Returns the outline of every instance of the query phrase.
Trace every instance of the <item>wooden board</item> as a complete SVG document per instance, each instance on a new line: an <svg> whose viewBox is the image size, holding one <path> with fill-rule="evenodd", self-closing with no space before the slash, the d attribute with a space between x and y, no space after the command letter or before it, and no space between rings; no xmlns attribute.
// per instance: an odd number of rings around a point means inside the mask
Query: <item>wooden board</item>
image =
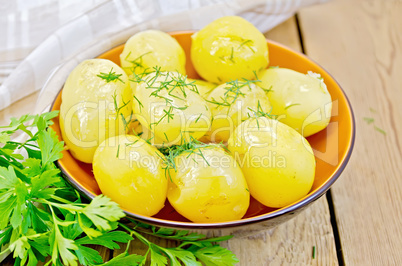
<svg viewBox="0 0 402 266"><path fill-rule="evenodd" d="M321 64L337 79L348 95L354 109L357 128L357 136L353 156L343 175L332 189L335 209L344 259L346 265L402 265L402 123L402 28L402 1L335 0L326 4L303 9L299 15L304 44L308 55ZM369 123L373 118L375 122ZM381 129L387 134L382 134Z"/></svg>

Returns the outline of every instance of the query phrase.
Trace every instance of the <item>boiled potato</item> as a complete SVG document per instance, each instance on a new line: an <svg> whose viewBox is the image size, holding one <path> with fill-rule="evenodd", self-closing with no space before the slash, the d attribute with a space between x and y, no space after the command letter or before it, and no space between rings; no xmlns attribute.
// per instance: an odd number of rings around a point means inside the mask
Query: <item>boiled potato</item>
<svg viewBox="0 0 402 266"><path fill-rule="evenodd" d="M257 200L263 204L270 207L278 208L286 206L304 197L310 190L314 181L315 171L315 159L312 149L306 139L296 131L290 127L278 121L264 117L250 118L239 125L230 137L228 143L228 148L239 164L247 181L251 195Z"/></svg>
<svg viewBox="0 0 402 266"><path fill-rule="evenodd" d="M332 102L331 97L323 80L320 75L310 72L306 75L290 69L282 68L270 68L260 72L258 76L261 81L260 86L267 88L271 88L267 94L273 107L272 114L278 115L278 119L284 123L295 129L304 136L307 137L316 133L328 126L331 116Z"/></svg>
<svg viewBox="0 0 402 266"><path fill-rule="evenodd" d="M266 39L262 33L249 22L240 17L234 16L227 16L218 19L209 24L198 32L192 35L191 56L192 62L199 75L209 82L217 83L221 83L242 78L251 79L254 77L254 71L258 71L264 69L268 64L268 51Z"/></svg>
<svg viewBox="0 0 402 266"><path fill-rule="evenodd" d="M271 104L263 89L251 82L239 81L233 81L220 85L216 88L208 95L207 100L208 105L212 113L213 121L210 129L203 138L216 143L223 142L227 142L229 136L240 123L250 117L254 116L259 112L269 113L271 109Z"/></svg>
<svg viewBox="0 0 402 266"><path fill-rule="evenodd" d="M217 87L217 85L213 83L198 79L193 79L187 78L188 82L190 82L194 84L196 86L199 93L203 98L206 98L211 91L215 88Z"/></svg>
<svg viewBox="0 0 402 266"><path fill-rule="evenodd" d="M250 196L247 185L241 170L233 158L229 155L220 147L203 147L196 150L185 152L175 158L175 163L177 171L170 170L170 179L168 191L168 199L174 209L189 220L202 223L209 222L221 222L241 219L247 211L249 204Z"/></svg>
<svg viewBox="0 0 402 266"><path fill-rule="evenodd" d="M120 135L105 140L97 149L94 156L93 165L93 170L95 178L103 194L109 197L123 208L134 213L149 216L156 215L163 207L166 199L168 182L165 175L165 171L162 167L162 161L160 158L164 156L154 147L150 145L137 136L129 135Z"/></svg>
<svg viewBox="0 0 402 266"><path fill-rule="evenodd" d="M205 101L186 80L186 77L176 72L161 72L157 71L146 76L136 85L135 96L133 107L134 112L141 125L149 130L152 144L170 146L176 144L181 144L184 140L188 141L192 138L198 139L203 136L210 126L211 113Z"/></svg>
<svg viewBox="0 0 402 266"><path fill-rule="evenodd" d="M132 110L132 96L127 75L119 66L108 60L102 59L93 59L83 61L71 72L64 86L62 93L62 103L60 109L60 125L63 138L73 156L77 159L86 163L91 163L93 158L94 153L98 145L107 138L123 133L125 129L125 120L123 121L122 116L128 119Z"/></svg>
<svg viewBox="0 0 402 266"><path fill-rule="evenodd" d="M121 65L128 75L134 72L134 73L139 74L143 72L147 69L151 69L158 66L163 71L177 71L185 76L185 62L186 60L184 50L175 39L168 34L164 32L156 30L146 30L133 35L126 43L120 57Z"/></svg>

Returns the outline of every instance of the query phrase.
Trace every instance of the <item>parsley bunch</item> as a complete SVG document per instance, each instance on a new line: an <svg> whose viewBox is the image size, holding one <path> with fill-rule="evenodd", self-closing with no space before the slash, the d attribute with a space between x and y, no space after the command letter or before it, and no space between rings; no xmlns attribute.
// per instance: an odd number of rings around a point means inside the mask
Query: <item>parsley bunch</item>
<svg viewBox="0 0 402 266"><path fill-rule="evenodd" d="M10 125L1 127L0 138L0 214L0 247L6 247L0 255L10 251L15 259L15 265L37 265L39 261L47 261L45 265L75 265L79 263L83 265L143 265L149 257L152 265L165 265L169 262L173 265L180 265L180 261L185 265L201 265L199 260L208 265L232 265L239 260L229 251L213 243L231 238L229 237L206 239L203 235L143 225L132 220L134 227L117 222L125 215L118 205L105 196L99 195L88 203L61 177L60 171L53 163L62 157L64 143L59 141L55 131L48 127L52 123L51 119L57 116L59 112L51 112L40 115L24 115L18 119L12 118ZM110 249L120 248L118 243L130 243L135 237L150 248L145 256L127 253L129 244L126 251L105 264L98 251L87 245L97 244ZM145 229L151 231L145 233L182 241L177 248L163 248L149 241L140 232ZM10 138L16 133L24 133L28 135L28 139L22 143L14 141Z"/></svg>

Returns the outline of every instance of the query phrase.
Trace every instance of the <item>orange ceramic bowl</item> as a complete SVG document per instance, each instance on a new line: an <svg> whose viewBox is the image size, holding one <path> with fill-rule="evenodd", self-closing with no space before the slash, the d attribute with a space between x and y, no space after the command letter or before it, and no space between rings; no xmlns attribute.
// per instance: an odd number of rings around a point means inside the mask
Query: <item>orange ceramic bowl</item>
<svg viewBox="0 0 402 266"><path fill-rule="evenodd" d="M279 209L275 209L264 206L255 200L251 198L250 206L245 216L239 220L215 223L195 223L191 222L177 213L167 201L164 208L153 217L149 217L126 211L127 216L142 222L157 226L185 229L215 229L232 228L232 233L240 233L245 230L250 231L272 227L291 218L325 193L338 178L348 162L353 148L355 133L355 127L353 114L349 101L339 85L328 72L304 55L271 41L267 41L269 49L270 65L288 68L304 73L311 71L321 74L332 97L333 103L332 116L329 126L324 130L307 138L313 149L317 161L315 180L312 188L308 195L293 204ZM101 193L92 173L92 165L83 163L75 159L69 152L65 150L61 159L57 163L66 179L79 191L91 199ZM171 34L185 50L187 60L186 69L189 78L200 78L196 72L190 60L191 32L175 32ZM102 54L99 58L108 59L120 65L119 56L123 49L124 45L120 45ZM52 110L59 110L61 102L61 91L52 106ZM57 117L52 127L61 138L59 123Z"/></svg>

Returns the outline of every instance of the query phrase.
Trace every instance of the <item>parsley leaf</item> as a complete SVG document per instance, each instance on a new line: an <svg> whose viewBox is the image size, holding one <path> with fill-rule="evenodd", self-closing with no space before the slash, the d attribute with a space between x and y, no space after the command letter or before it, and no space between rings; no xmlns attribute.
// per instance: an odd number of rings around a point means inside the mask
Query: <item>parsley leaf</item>
<svg viewBox="0 0 402 266"><path fill-rule="evenodd" d="M195 252L195 256L205 263L205 265L210 265L229 266L239 262L239 261L236 257L232 252L217 245L213 245L215 246L202 248L196 251Z"/></svg>
<svg viewBox="0 0 402 266"><path fill-rule="evenodd" d="M62 157L64 143L59 140L55 132L49 126L53 117L57 116L57 111L38 115L25 115L19 118L12 118L9 125L0 127L4 131L0 132L0 202L0 248L4 248L0 254L10 251L15 259L15 265L35 265L51 256L46 265L98 265L104 262L98 251L90 247L95 244L111 249L119 249L119 243L128 243L126 251L103 265L143 265L149 257L151 265L165 265L169 263L173 265L196 265L226 262L230 263L236 260L230 258L231 252L213 243L226 240L231 237L206 239L204 235L177 230L154 227L131 220L135 225L133 230L118 221L125 215L117 204L105 196L99 195L88 203L66 182L61 177L60 170L56 168L54 162ZM151 242L138 232L180 241L180 245L174 248L164 248ZM134 237L149 247L146 256L128 254L127 250ZM12 135L17 132L26 134L27 140L21 143L12 141ZM27 151L25 156L19 154L20 149ZM196 144L186 144L190 147L197 148Z"/></svg>

